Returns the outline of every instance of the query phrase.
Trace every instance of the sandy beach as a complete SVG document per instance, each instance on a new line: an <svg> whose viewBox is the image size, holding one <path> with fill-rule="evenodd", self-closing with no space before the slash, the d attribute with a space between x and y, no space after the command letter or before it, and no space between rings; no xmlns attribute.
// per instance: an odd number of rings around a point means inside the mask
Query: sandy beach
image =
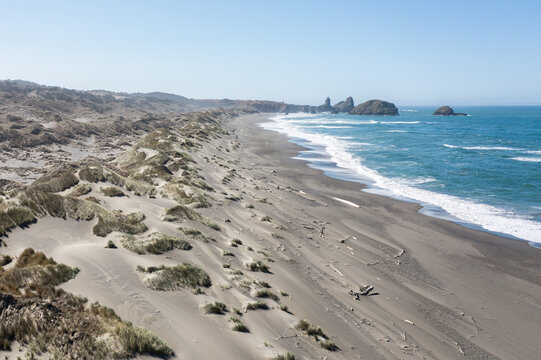
<svg viewBox="0 0 541 360"><path fill-rule="evenodd" d="M174 250L161 255L139 255L121 247L116 231L101 238L91 233L96 220L88 222L45 217L27 228L13 230L5 240L4 253L15 256L28 246L41 251L58 261L81 269L77 277L62 285L63 289L113 308L121 318L152 330L172 347L178 359L269 359L289 351L301 359L541 359L541 251L524 242L500 237L420 214L418 205L363 192L361 184L333 179L293 158L302 149L281 135L258 127L271 114L253 114L235 118L223 126L230 132L190 153L200 174L215 191L211 193L213 206L196 210L219 225L221 232L210 229L188 219L181 224L163 221L163 211L176 205L175 201L159 195L153 198L131 194L125 197L106 197L98 191L111 183L90 184L93 194L105 208L144 213L149 233L180 234L179 226L196 228L216 241L205 242L192 240L193 250ZM186 290L156 291L145 286L145 275L135 270L137 266L173 265L186 261L197 265L208 273L213 282L203 295ZM247 333L231 331L230 315L204 315L200 307L215 300L243 311L242 320L251 331ZM340 350L329 351L294 327L302 319L320 327ZM279 301L264 299L270 310L245 311L246 305L256 300L254 283L267 282L272 291L280 295ZM259 259L270 267L269 273L248 271L245 264ZM368 285L375 287L371 293L358 299L347 292ZM118 243L118 249L105 249L108 240ZM232 246L233 238L241 241L240 245Z"/></svg>

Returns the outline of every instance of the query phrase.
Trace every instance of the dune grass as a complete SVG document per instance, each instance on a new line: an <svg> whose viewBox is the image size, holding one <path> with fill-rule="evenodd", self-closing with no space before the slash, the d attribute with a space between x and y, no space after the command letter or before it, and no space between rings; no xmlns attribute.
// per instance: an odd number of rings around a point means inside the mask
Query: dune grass
<svg viewBox="0 0 541 360"><path fill-rule="evenodd" d="M269 308L269 307L266 303L259 301L251 303L250 303L246 306L246 310L268 310Z"/></svg>
<svg viewBox="0 0 541 360"><path fill-rule="evenodd" d="M18 226L22 228L27 226L37 221L37 219L33 212L29 209L25 207L21 206L7 206L2 210L0 207L0 237L5 235L14 228Z"/></svg>
<svg viewBox="0 0 541 360"><path fill-rule="evenodd" d="M89 193L93 190L92 189L87 183L82 183L78 185L72 190L68 193L68 196L72 196L77 197L88 194Z"/></svg>
<svg viewBox="0 0 541 360"><path fill-rule="evenodd" d="M296 358L294 354L289 352L284 355L277 355L277 356L272 359L274 360L296 360Z"/></svg>
<svg viewBox="0 0 541 360"><path fill-rule="evenodd" d="M88 306L86 299L68 293L55 287L73 278L79 270L57 262L30 248L22 252L13 267L0 273L0 302L2 309L0 313L0 350L10 350L12 342L16 341L31 351L26 354L32 358L34 354L47 353L58 359L123 359L135 357L140 353L168 358L174 355L171 348L148 330L134 326L130 323L124 322L110 309L94 303ZM98 339L110 339L105 342Z"/></svg>
<svg viewBox="0 0 541 360"><path fill-rule="evenodd" d="M115 187L111 186L109 187L105 187L100 189L100 192L106 196L109 197L123 197L127 195L121 190Z"/></svg>
<svg viewBox="0 0 541 360"><path fill-rule="evenodd" d="M117 231L129 234L140 234L148 229L142 221L146 218L143 213L132 213L127 215L114 211L110 212L103 212L98 215L98 222L93 229L93 233L97 236L104 237L111 232Z"/></svg>
<svg viewBox="0 0 541 360"><path fill-rule="evenodd" d="M162 233L153 233L145 237L138 237L128 234L124 234L121 238L121 242L123 247L138 254L152 253L153 254L162 254L174 249L187 250L192 249L192 245L188 242L179 237L169 235Z"/></svg>
<svg viewBox="0 0 541 360"><path fill-rule="evenodd" d="M250 271L255 272L259 272L270 273L270 271L269 267L260 260L256 260L246 264L246 266Z"/></svg>
<svg viewBox="0 0 541 360"><path fill-rule="evenodd" d="M269 298L277 302L279 301L279 298L275 293L268 289L259 289L261 290L257 290L255 294L255 297L260 298Z"/></svg>
<svg viewBox="0 0 541 360"><path fill-rule="evenodd" d="M223 315L228 311L226 305L220 302L215 302L213 303L209 303L205 304L202 308L204 313L206 314L210 314Z"/></svg>
<svg viewBox="0 0 541 360"><path fill-rule="evenodd" d="M158 271L155 276L146 281L146 285L150 288L157 291L172 291L181 289L187 287L195 288L198 287L210 287L212 283L209 276L203 270L196 266L189 263L184 263L182 264L170 267L164 267L163 270Z"/></svg>
<svg viewBox="0 0 541 360"><path fill-rule="evenodd" d="M242 320L236 317L232 317L228 320L234 323L233 324L232 330L238 332L246 333L250 333L250 331L248 327L242 322Z"/></svg>

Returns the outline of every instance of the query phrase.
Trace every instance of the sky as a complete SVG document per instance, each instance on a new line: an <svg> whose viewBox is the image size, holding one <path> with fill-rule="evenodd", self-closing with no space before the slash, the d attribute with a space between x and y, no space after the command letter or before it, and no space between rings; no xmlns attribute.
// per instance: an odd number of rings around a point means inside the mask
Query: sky
<svg viewBox="0 0 541 360"><path fill-rule="evenodd" d="M321 104L328 95L334 103L352 95L356 103L375 98L391 101L399 105L541 105L541 1L516 0L392 1L279 1L118 1L24 1L0 0L0 79L19 79L76 89L102 89L127 92L163 91L196 98L264 99L314 105Z"/></svg>

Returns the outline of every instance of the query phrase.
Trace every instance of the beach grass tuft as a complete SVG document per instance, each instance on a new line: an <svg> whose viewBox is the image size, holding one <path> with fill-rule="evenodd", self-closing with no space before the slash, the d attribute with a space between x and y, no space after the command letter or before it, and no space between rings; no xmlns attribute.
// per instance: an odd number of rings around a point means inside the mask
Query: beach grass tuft
<svg viewBox="0 0 541 360"><path fill-rule="evenodd" d="M146 281L147 286L152 289L158 291L172 291L187 287L195 288L200 287L209 287L212 285L210 278L206 272L198 267L189 263L184 263L182 264L170 267L165 267L157 272L155 276Z"/></svg>

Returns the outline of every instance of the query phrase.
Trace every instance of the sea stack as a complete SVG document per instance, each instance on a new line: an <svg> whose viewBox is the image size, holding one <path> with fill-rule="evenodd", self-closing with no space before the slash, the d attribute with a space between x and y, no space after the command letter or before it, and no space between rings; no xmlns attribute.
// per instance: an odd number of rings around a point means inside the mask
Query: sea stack
<svg viewBox="0 0 541 360"><path fill-rule="evenodd" d="M352 97L348 97L345 101L341 101L334 105L334 108L336 112L341 113L347 113L353 109L354 107L354 102Z"/></svg>
<svg viewBox="0 0 541 360"><path fill-rule="evenodd" d="M444 116L467 116L467 114L463 113L455 113L453 109L451 107L447 106L440 106L433 114L433 115Z"/></svg>
<svg viewBox="0 0 541 360"><path fill-rule="evenodd" d="M392 103L376 99L367 101L355 107L347 113L354 115L388 115L395 116L399 115L397 107Z"/></svg>
<svg viewBox="0 0 541 360"><path fill-rule="evenodd" d="M324 104L321 105L316 107L316 112L320 113L321 112L333 112L334 110L330 103L331 101L329 97L327 97L324 103Z"/></svg>

